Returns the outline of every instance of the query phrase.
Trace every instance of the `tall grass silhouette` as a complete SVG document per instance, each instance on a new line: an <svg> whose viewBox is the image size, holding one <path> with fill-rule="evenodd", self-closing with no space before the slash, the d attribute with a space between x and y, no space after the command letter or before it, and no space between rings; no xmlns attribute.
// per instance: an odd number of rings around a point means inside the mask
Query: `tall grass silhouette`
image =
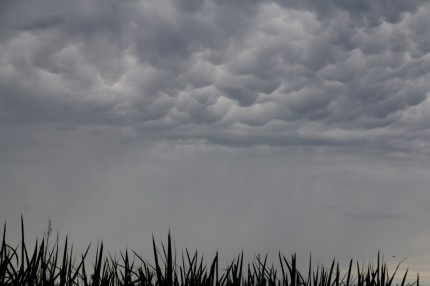
<svg viewBox="0 0 430 286"><path fill-rule="evenodd" d="M90 272L85 263L90 246L80 255L78 260L66 237L62 251L60 250L58 237L51 245L49 241L51 227L41 242L36 241L34 248L31 253L25 245L24 224L21 217L21 245L14 247L6 243L6 223L3 232L3 237L0 252L0 286L7 285L32 285L67 286L72 285L99 286L116 285L133 286L137 285L148 286L386 286L397 285L406 286L419 285L419 275L414 282L406 282L408 271L394 284L394 278L399 268L400 262L390 275L387 265L379 253L376 264L370 263L365 267L361 267L351 259L348 269L342 272L338 263L334 259L328 269L322 265L313 268L310 258L309 267L305 274L299 271L295 254L288 258L279 253L280 270L267 266L267 254L264 258L257 254L255 259L244 267L243 258L243 253L221 270L219 266L218 254L207 263L197 252L191 253L187 250L178 259L175 251L172 247L172 240L169 232L167 245L158 246L153 238L154 263L150 263L134 251L121 252L120 260L105 253L102 241L97 245L94 262Z"/></svg>

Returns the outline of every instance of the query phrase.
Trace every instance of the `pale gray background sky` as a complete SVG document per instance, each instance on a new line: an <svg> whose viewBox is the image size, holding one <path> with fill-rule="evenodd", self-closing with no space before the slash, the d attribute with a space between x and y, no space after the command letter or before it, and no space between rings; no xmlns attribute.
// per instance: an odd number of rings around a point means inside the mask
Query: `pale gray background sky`
<svg viewBox="0 0 430 286"><path fill-rule="evenodd" d="M275 257L278 249L289 255L296 251L304 261L311 252L319 261L358 259L374 259L379 249L395 263L408 255L407 266L425 273L430 261L430 92L430 2L425 0L225 1L183 0L122 0L18 1L0 0L0 221L8 223L8 238L17 238L20 215L24 216L30 239L43 233L50 215L56 230L69 235L78 248L102 238L112 252L129 248L151 253L151 234L162 241L170 228L179 249L186 247L209 253L219 250L222 257L232 258L242 250L250 255L268 252Z"/></svg>

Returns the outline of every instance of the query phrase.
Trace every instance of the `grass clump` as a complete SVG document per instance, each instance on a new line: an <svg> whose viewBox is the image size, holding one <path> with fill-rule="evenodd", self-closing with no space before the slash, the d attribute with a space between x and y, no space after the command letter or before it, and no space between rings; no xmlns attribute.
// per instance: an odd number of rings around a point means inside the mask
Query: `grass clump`
<svg viewBox="0 0 430 286"><path fill-rule="evenodd" d="M121 252L120 259L104 253L103 243L98 243L94 263L89 273L85 262L90 246L80 255L78 261L66 237L62 252L60 252L58 234L56 240L51 246L49 239L51 228L40 243L36 241L34 249L30 253L25 244L24 235L24 225L21 218L21 247L13 247L5 242L6 224L3 233L3 237L0 252L0 286L15 285L66 286L73 285L96 286L112 286L116 285L131 286L280 286L386 286L397 285L406 286L419 285L419 275L414 282L406 282L408 271L406 271L397 284L393 284L395 276L399 268L399 263L394 272L390 275L386 264L378 253L377 263L362 267L350 261L348 270L342 272L338 263L333 260L330 267L326 269L322 264L313 269L310 258L308 269L305 274L299 271L295 254L289 259L279 253L280 270L267 266L267 256L263 257L258 255L253 262L249 263L245 268L243 264L243 253L220 272L217 253L209 264L204 261L197 251L192 254L185 250L178 262L176 253L172 248L171 238L169 233L166 247L162 243L161 248L157 246L153 237L153 246L154 260L152 264L143 259L140 255L133 251L131 257L129 251Z"/></svg>

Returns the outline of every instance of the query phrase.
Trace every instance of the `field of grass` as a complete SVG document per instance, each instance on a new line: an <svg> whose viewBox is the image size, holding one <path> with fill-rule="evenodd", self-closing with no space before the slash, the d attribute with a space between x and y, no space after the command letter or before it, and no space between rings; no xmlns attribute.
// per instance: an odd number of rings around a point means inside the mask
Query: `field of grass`
<svg viewBox="0 0 430 286"><path fill-rule="evenodd" d="M308 270L301 272L297 267L296 254L288 258L279 254L280 268L276 269L272 266L268 266L267 257L257 256L254 261L244 266L242 253L237 258L226 267L220 268L217 255L207 262L196 252L190 254L187 250L178 258L172 246L170 234L166 245L157 246L153 238L153 246L154 260L151 264L134 251L121 253L120 260L105 253L102 242L96 248L96 253L92 266L88 269L86 261L89 248L82 254L76 256L66 237L64 244L60 250L58 237L51 245L49 242L49 235L36 242L33 250L26 249L24 233L24 225L21 219L21 227L22 237L20 246L11 246L6 241L6 225L4 229L0 253L0 285L88 285L97 286L106 285L185 286L300 286L364 286L419 285L419 276L412 282L407 282L407 271L394 282L399 265L390 274L386 264L378 253L377 263L371 263L363 267L351 260L348 269L342 272L338 263L334 261L327 267L320 265L313 267L310 259Z"/></svg>

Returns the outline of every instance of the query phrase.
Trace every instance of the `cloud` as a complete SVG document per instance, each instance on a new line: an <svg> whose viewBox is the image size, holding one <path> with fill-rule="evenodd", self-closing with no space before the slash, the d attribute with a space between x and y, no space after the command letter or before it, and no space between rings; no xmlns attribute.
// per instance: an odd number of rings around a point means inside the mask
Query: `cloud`
<svg viewBox="0 0 430 286"><path fill-rule="evenodd" d="M74 4L56 4L45 10L46 3L42 0L33 10L18 1L9 7L10 13L21 17L7 17L0 47L0 77L2 121L11 124L60 122L72 126L110 126L122 134L131 134L120 130L133 130L134 138L147 137L172 140L176 137L237 146L301 144L319 146L350 144L350 138L356 136L355 144L388 151L413 152L413 148L404 147L412 140L425 145L426 139L411 130L413 125L423 126L429 119L426 110L429 86L430 57L427 42L429 5L424 1L375 1L275 2L248 2L241 5L228 2L197 1L135 1L107 2L102 5L97 1L89 3L76 0ZM382 146L385 132L402 137L388 146Z"/></svg>

